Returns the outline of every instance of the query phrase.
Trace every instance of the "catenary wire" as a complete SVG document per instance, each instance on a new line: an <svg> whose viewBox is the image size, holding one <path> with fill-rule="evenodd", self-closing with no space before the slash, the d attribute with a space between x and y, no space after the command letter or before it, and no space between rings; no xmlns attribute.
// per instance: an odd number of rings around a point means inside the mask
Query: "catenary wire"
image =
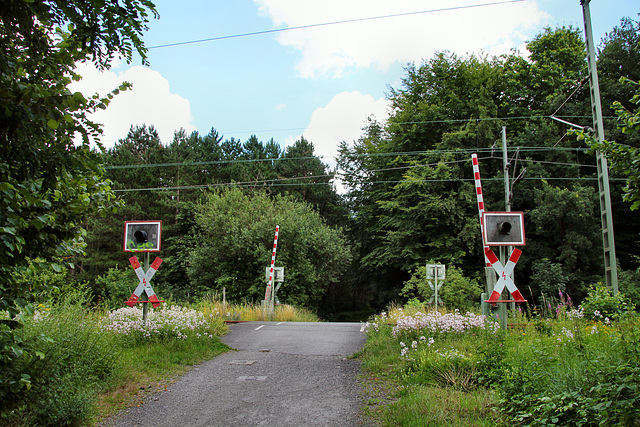
<svg viewBox="0 0 640 427"><path fill-rule="evenodd" d="M323 178L327 178L334 179L336 174L332 174L300 177L280 178L265 180L244 181L236 182L191 185L185 186L175 186L144 188L124 189L114 189L115 192L153 191L198 189L237 186L241 187L252 186L298 186L321 185L333 185L332 181L324 182L303 183L299 182L292 183L288 181ZM471 161L468 159L410 166L373 170L367 172L379 172L422 167L435 166L441 164L448 164L461 163ZM598 179L595 177L528 177L521 180L572 180L591 181ZM470 182L474 180L470 178L454 178L450 179L419 179L411 181L416 183L421 182ZM596 168L596 165L574 164L559 162L538 161L527 159L520 160L538 163L553 164L561 166L590 167ZM373 184L406 182L407 181L390 180L388 181L365 181L368 183ZM497 177L495 178L486 178L485 181L502 181L504 178ZM485 160L496 159L491 157L480 157L479 160ZM613 181L624 181L624 178L609 178ZM354 184L359 182L352 181Z"/></svg>
<svg viewBox="0 0 640 427"><path fill-rule="evenodd" d="M172 167L201 166L221 164L232 164L270 162L289 160L305 160L322 159L318 156L290 158L285 157L275 158L245 159L224 160L189 162L174 162L168 163L146 164L112 165L105 166L105 170L147 168L158 167ZM434 150L399 152L371 153L358 155L354 153L353 157L379 157L402 156L434 155L443 154L459 154L492 152L493 148L470 148L468 149L444 150ZM545 147L517 147L523 152L558 151L583 152L590 152L589 148ZM469 161L467 159L460 161Z"/></svg>

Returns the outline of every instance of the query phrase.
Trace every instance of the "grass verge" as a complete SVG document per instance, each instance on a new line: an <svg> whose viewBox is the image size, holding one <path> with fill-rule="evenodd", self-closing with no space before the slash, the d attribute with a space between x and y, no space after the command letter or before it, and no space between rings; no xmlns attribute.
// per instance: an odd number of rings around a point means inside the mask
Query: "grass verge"
<svg viewBox="0 0 640 427"><path fill-rule="evenodd" d="M97 423L106 418L114 415L121 410L142 404L146 398L153 394L166 391L169 385L194 366L229 350L217 337L209 340L187 341L169 340L146 344L142 346L122 349L119 354L116 372L111 383L99 397L96 403L96 413L92 422Z"/></svg>
<svg viewBox="0 0 640 427"><path fill-rule="evenodd" d="M568 309L565 314L552 318L517 319L517 328L502 331L492 322L472 313L417 312L409 314L397 308L371 319L367 325L368 340L359 355L366 374L363 378L367 414L375 425L394 426L479 426L512 425L543 426L640 425L640 319L632 312L614 322L605 317L602 321L585 318L582 309Z"/></svg>
<svg viewBox="0 0 640 427"><path fill-rule="evenodd" d="M496 396L491 390L480 387L470 390L460 390L453 387L443 387L433 383L417 384L413 381L415 374L407 374L407 360L401 357L397 341L392 335L391 325L381 324L375 333L369 333L367 341L363 349L357 356L361 360L364 373L361 378L365 408L364 414L372 426L436 426L450 427L455 426L466 427L499 425L501 416L496 407Z"/></svg>

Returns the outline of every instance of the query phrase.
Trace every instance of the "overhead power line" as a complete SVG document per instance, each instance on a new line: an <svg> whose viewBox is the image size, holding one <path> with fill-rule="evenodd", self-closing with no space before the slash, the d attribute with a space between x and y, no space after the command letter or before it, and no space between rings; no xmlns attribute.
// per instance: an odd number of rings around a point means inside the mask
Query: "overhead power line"
<svg viewBox="0 0 640 427"><path fill-rule="evenodd" d="M531 116L497 117L476 118L456 119L422 120L418 121L394 122L389 124L396 125L411 125L430 124L453 123L468 123L475 122L498 121L529 120L554 119L560 118L569 119L587 119L591 120L592 116L582 115L562 115L558 116L538 115ZM226 133L235 135L240 134L245 134L289 132L295 130L304 130L308 128L302 127L295 128L270 129L250 130L244 130L225 132ZM618 120L617 116L605 116L604 119Z"/></svg>
<svg viewBox="0 0 640 427"><path fill-rule="evenodd" d="M287 157L273 158L245 159L207 161L189 162L181 162L146 164L110 165L105 167L106 170L126 169L174 167L197 166L202 166L222 164L236 164L249 163L272 162L290 160L291 161L321 159L317 156L291 158ZM430 150L418 151L396 152L370 153L359 155L354 155L354 157L386 157L409 156L449 154L482 153L490 153L495 150L490 147L485 148L475 148L448 150ZM523 152L541 152L552 151L587 152L591 149L586 148L548 147L518 147ZM468 158L462 161L469 161Z"/></svg>
<svg viewBox="0 0 640 427"><path fill-rule="evenodd" d="M300 183L269 181L234 182L164 187L143 188L121 189L113 189L114 193L127 192L155 191L184 190L229 187L262 187L305 186L334 185L334 182L316 182ZM426 183L429 182L434 183L438 182L442 183L449 182L465 182L474 183L474 178L448 178L446 179L416 179L409 181L394 180L374 181L349 181L353 184L360 184L364 183L371 184ZM588 181L597 182L598 177L523 177L522 180L527 181ZM500 182L504 181L502 177L494 178L483 178L483 181L487 182L491 181ZM616 181L625 182L626 178L610 178L611 181Z"/></svg>
<svg viewBox="0 0 640 427"><path fill-rule="evenodd" d="M444 8L427 10L385 15L372 17L360 18L338 21L313 24L291 27L258 31L200 39L159 45L148 47L149 50L170 47L192 44L216 41L237 38L275 33L328 26L360 22L393 18L432 13L492 6L527 1L525 0L507 0L503 1L471 5Z"/></svg>
<svg viewBox="0 0 640 427"><path fill-rule="evenodd" d="M166 186L162 187L118 189L112 190L115 192L125 192L183 190L212 188L229 187L235 186L240 187L249 187L265 186L263 187L293 186L333 185L333 181L321 182L291 182L296 181L324 178L334 179L336 175L332 173L327 175L305 176L269 179L206 184ZM436 162L425 164L413 165L372 170L369 172L382 172L405 169L411 169L423 167L431 167L443 164L451 164L468 162L470 159L442 162ZM596 181L597 177L528 177L520 179L527 180L565 180ZM521 159L521 161L571 167L595 167L595 165L559 162L542 161L526 159ZM415 179L410 182L414 183L435 182L473 182L474 178L450 178L448 179ZM388 180L383 181L365 181L370 184L391 184L405 182L409 181ZM485 178L484 181L502 181L502 178ZM481 157L480 160L489 160L493 157ZM624 181L623 177L619 179L611 178L615 181L619 180ZM358 183L358 181L349 181L352 183ZM476 150L463 150L466 151L478 151ZM447 150L436 150L444 152ZM556 151L566 151L561 149Z"/></svg>
<svg viewBox="0 0 640 427"><path fill-rule="evenodd" d="M248 163L291 160L310 160L317 159L317 156L312 156L306 157L291 158L287 157L271 158L247 159L224 160L208 161L186 162L178 162L154 164L141 164L115 165L105 166L105 169L109 170L114 169L128 169L158 167L169 167L192 166L206 166L206 165Z"/></svg>

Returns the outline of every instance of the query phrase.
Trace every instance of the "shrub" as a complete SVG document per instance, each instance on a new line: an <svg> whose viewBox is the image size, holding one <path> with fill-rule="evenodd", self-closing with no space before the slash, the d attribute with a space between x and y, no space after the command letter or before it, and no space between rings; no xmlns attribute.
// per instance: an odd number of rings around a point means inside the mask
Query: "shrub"
<svg viewBox="0 0 640 427"><path fill-rule="evenodd" d="M629 319L624 323L594 324L578 318L571 321L557 321L548 323L553 327L550 335L535 334L533 328L521 336L511 335L512 342L503 362L503 376L494 385L500 397L500 406L503 412L510 415L515 423L532 426L569 425L575 426L606 425L635 425L640 419L640 368L637 363L640 352L640 327L635 319Z"/></svg>
<svg viewBox="0 0 640 427"><path fill-rule="evenodd" d="M526 322L520 329L498 330L492 327L471 326L482 316L436 313L406 315L411 309L394 308L373 318L365 325L368 331L367 344L362 352L364 369L393 371L405 384L404 393L412 395L423 390L433 390L434 395L443 396L453 390L473 395L484 393L488 388L495 392L490 399L497 404L492 407L505 425L548 426L607 426L640 425L640 317L633 312L624 312L620 320L602 323L589 320L580 311L572 309L567 295L560 295L560 303L551 318L540 319L538 323ZM430 408L415 420L425 421L431 412ZM608 300L606 294L591 301Z"/></svg>
<svg viewBox="0 0 640 427"><path fill-rule="evenodd" d="M40 357L27 362L22 366L15 366L30 377L31 389L23 401L14 403L12 412L7 408L3 408L3 418L15 418L25 425L71 425L86 422L92 414L92 406L97 393L108 383L115 368L115 342L100 330L97 314L86 311L82 306L85 301L81 300L76 302L64 301L51 307L39 306L34 315L26 321L22 332L23 338L33 340Z"/></svg>
<svg viewBox="0 0 640 427"><path fill-rule="evenodd" d="M367 329L372 328L376 333L369 333L369 339L391 329L391 336L397 340L397 351L403 366L402 375L406 382L450 387L460 390L470 390L476 386L478 379L477 367L478 361L475 355L474 342L480 334L494 335L497 330L497 324L487 321L485 317L471 313L462 314L458 312L444 313L433 311L427 313L417 312L413 315L405 315L403 309L397 308L390 310L391 314L384 313L372 319L365 325ZM396 325L391 328L387 325L388 321L395 321Z"/></svg>
<svg viewBox="0 0 640 427"><path fill-rule="evenodd" d="M547 258L542 258L544 259L532 262L533 277L532 275L533 283L537 285L541 292L546 295L555 295L558 291L562 292L565 291L568 280L568 276L564 272L561 264L557 263L553 263Z"/></svg>
<svg viewBox="0 0 640 427"><path fill-rule="evenodd" d="M640 301L640 268L634 270L618 270L619 274L619 288L624 295L631 301L636 302ZM636 304L636 311L640 310L640 304Z"/></svg>
<svg viewBox="0 0 640 427"><path fill-rule="evenodd" d="M436 335L452 333L461 333L470 330L484 329L486 327L495 330L496 323L488 323L484 316L468 312L464 315L460 314L457 310L452 313L441 313L437 311L431 311L426 314L419 312L412 316L407 316L399 317L396 324L393 328L393 335L397 337L415 337L426 334Z"/></svg>
<svg viewBox="0 0 640 427"><path fill-rule="evenodd" d="M121 270L117 268L111 268L103 275L97 276L95 280L96 290L103 306L107 310L113 310L122 306L129 298L138 284L137 278L131 269L125 270Z"/></svg>
<svg viewBox="0 0 640 427"><path fill-rule="evenodd" d="M593 320L603 321L607 319L612 320L618 320L626 314L633 310L633 306L623 294L619 293L614 297L610 290L600 282L590 289L587 296L581 305L586 318Z"/></svg>

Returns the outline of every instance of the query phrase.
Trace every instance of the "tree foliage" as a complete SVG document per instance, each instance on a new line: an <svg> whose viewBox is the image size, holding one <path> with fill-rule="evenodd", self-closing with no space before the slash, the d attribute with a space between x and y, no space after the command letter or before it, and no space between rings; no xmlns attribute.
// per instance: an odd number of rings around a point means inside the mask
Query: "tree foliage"
<svg viewBox="0 0 640 427"><path fill-rule="evenodd" d="M8 311L9 319L0 319L0 397L4 400L16 395L29 386L29 379L10 368L16 359L33 357L35 353L25 350L13 331L20 325L14 318L21 308L29 311L28 301L37 288L19 284L14 275L25 271L32 276L39 265L55 262L54 267L59 270L61 257L82 252L83 223L94 214L103 213L113 207L113 195L108 182L104 178L99 155L89 149L90 139L99 139L100 127L87 119L87 114L97 108L106 108L109 101L125 84L102 99L97 95L87 98L79 92L71 93L67 87L72 81L81 78L73 71L78 61L91 61L100 68L108 68L109 61L117 55L131 60L134 50L145 59L145 50L141 40L150 13L155 14L153 4L147 0L132 0L123 5L116 0L100 1L31 1L11 0L3 3L0 13L0 191L0 310Z"/></svg>
<svg viewBox="0 0 640 427"><path fill-rule="evenodd" d="M584 139L588 143L590 147L603 153L611 163L612 169L626 176L626 185L624 188L624 200L631 204L630 209L635 210L640 207L640 147L635 147L628 144L622 144L607 140L601 141L596 140L594 136L580 131L578 134L579 139ZM626 108L620 100L613 103L613 107L618 117L619 123L619 127L623 134L636 134L640 133L640 84L636 82L623 77L620 79L627 84L636 87L636 92L629 102L637 107L632 111Z"/></svg>
<svg viewBox="0 0 640 427"><path fill-rule="evenodd" d="M482 287L476 279L465 277L461 269L453 266L446 269L446 279L443 281L439 281L440 289L437 294L446 307L451 310L469 310L474 307L478 296L482 291ZM435 294L431 286L435 286L435 281L432 279L428 280L426 273L426 266L422 266L414 271L410 279L404 283L400 295L409 298L416 298L424 302L428 302Z"/></svg>
<svg viewBox="0 0 640 427"><path fill-rule="evenodd" d="M330 225L335 225L343 221L342 209L336 193L331 184L332 175L325 164L313 153L313 144L303 138L283 150L272 140L265 143L253 136L244 142L233 139L226 139L214 129L204 136L196 132L188 135L182 130L175 132L173 140L165 146L160 140L154 126L132 126L127 136L104 154L106 174L113 182L114 190L125 204L117 214L105 218L93 218L88 225L88 256L78 259L78 280L88 280L95 283L96 299L106 300L110 298L95 280L114 268L128 269L127 257L122 252L122 223L127 220L162 220L162 257L164 261L162 268L154 278L158 292L165 291L174 297L189 300L198 294L192 286L187 269L192 234L196 231L196 213L209 192L232 186L242 189L247 195L265 192L271 196L289 195L296 200L309 204L324 215ZM244 270L244 266L237 265L236 270Z"/></svg>
<svg viewBox="0 0 640 427"><path fill-rule="evenodd" d="M271 198L264 193L244 194L239 188L208 195L196 213L196 230L191 237L193 246L189 253L188 266L189 285L194 293L202 295L213 292L221 293L225 287L228 298L234 300L259 300L265 297L265 268L270 266L275 227L280 225L276 264L285 268L285 281L278 293L281 302L317 308L329 285L338 281L348 265L351 257L349 247L342 232L328 227L315 210L308 204L295 201L291 196L278 196Z"/></svg>
<svg viewBox="0 0 640 427"><path fill-rule="evenodd" d="M428 259L460 267L465 275L481 277L482 247L470 157L473 152L479 155L486 211L505 210L504 179L500 131L505 126L510 155L508 169L511 180L509 199L512 210L524 211L527 244L515 276L523 289L530 287L536 295L552 285L530 279L542 276L531 269L546 258L566 280L566 289L576 298L586 295L587 286L602 275L600 222L596 195L594 159L582 142L567 135L568 127L548 119L549 115L588 116L590 112L585 45L579 30L571 27L544 30L526 45L530 54L527 59L515 52L497 57L470 55L463 57L443 51L419 66L409 65L401 87L390 89L391 115L386 123L371 122L360 140L352 146L342 144L338 163L343 172L354 223L351 227L363 278L373 283L381 299L392 299L409 276ZM625 64L625 70L632 72L639 67L627 59L635 57L635 49L627 49L632 32L626 26L606 40L602 50L603 60ZM633 247L639 228L632 218L615 215L614 220L626 224L615 228L624 247ZM633 259L625 252L622 261L628 269ZM602 78L610 80L614 69L610 64ZM620 195L620 186L612 185L614 199Z"/></svg>

